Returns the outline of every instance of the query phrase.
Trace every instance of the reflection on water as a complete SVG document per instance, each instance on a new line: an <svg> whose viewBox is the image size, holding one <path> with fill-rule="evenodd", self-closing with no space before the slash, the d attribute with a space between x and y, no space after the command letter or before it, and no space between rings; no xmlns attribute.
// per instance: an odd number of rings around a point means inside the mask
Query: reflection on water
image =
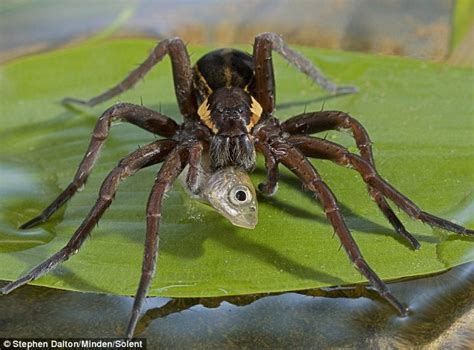
<svg viewBox="0 0 474 350"><path fill-rule="evenodd" d="M262 348L329 347L374 348L403 348L417 346L432 348L468 348L474 341L474 263L456 267L440 275L393 283L389 286L395 295L408 304L412 312L408 318L399 318L392 308L373 291L360 286L268 295L259 295L200 299L196 298L171 299L163 298L148 298L145 307L145 313L137 327L137 336L147 338L149 347L184 348ZM119 336L123 334L133 299L126 297L63 291L31 286L26 286L0 299L0 337L12 336L23 337L80 337Z"/></svg>
<svg viewBox="0 0 474 350"><path fill-rule="evenodd" d="M44 225L27 230L20 230L18 227L28 219L39 204L41 191L54 190L46 183L33 178L33 174L37 173L23 163L10 161L0 160L0 172L1 176L0 187L0 239L1 243L0 248L0 253L10 252L29 249L33 247L47 243L52 240L55 236L52 229L56 221L54 220ZM38 200L32 200L32 198L38 198Z"/></svg>

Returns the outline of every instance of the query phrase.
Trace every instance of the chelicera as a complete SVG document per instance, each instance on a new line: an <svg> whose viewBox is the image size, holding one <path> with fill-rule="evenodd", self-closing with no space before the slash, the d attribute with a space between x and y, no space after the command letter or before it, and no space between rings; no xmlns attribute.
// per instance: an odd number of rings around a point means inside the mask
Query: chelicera
<svg viewBox="0 0 474 350"><path fill-rule="evenodd" d="M25 229L44 222L77 192L85 182L109 133L112 121L125 121L163 137L137 150L121 160L116 168L111 171L102 184L98 199L88 215L64 248L32 269L29 273L3 287L1 291L5 294L41 276L76 253L111 203L120 181L141 169L162 162L148 200L146 216L147 227L142 273L126 335L132 337L146 294L155 271L158 252L158 234L164 194L187 165L186 184L191 191L196 191L199 166L204 156L209 160L211 171L218 171L227 167L238 167L249 173L255 166L256 152L263 154L267 171L267 182L259 185L260 191L268 195L274 194L277 188L279 163L291 170L318 199L352 263L366 277L377 292L403 316L407 314L407 308L395 298L386 285L369 266L363 257L345 222L333 193L323 180L308 158L328 159L339 165L350 167L360 174L372 198L398 234L406 238L415 250L420 246L415 237L407 231L388 203L388 198L413 218L435 227L465 235L474 235L474 231L425 212L378 175L375 168L370 137L362 125L348 114L338 111L322 111L300 114L281 123L275 116L275 83L271 51L276 51L322 87L333 93L346 93L355 91L350 87L338 87L323 77L310 61L287 46L279 35L264 32L255 38L252 55L233 49L223 49L209 52L193 66L182 39L174 38L161 41L144 62L115 87L87 101L66 98L65 103L80 103L91 106L105 101L130 88L166 55L170 55L177 101L185 122L179 125L172 119L160 113L141 106L128 103L119 103L105 111L96 124L89 146L72 182L40 215L21 226ZM351 153L341 145L310 135L329 130L349 130L352 134L360 154ZM245 191L235 190L235 201L247 201Z"/></svg>

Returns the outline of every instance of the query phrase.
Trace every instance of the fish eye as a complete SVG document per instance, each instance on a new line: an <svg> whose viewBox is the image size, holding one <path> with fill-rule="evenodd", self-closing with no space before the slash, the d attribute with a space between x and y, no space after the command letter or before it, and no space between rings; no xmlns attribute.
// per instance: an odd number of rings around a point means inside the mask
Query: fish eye
<svg viewBox="0 0 474 350"><path fill-rule="evenodd" d="M231 189L229 193L229 198L231 202L232 203L236 205L241 205L249 203L252 199L252 194L247 186L238 185Z"/></svg>
<svg viewBox="0 0 474 350"><path fill-rule="evenodd" d="M241 190L238 190L235 194L236 199L241 202L245 201L247 197L246 192Z"/></svg>

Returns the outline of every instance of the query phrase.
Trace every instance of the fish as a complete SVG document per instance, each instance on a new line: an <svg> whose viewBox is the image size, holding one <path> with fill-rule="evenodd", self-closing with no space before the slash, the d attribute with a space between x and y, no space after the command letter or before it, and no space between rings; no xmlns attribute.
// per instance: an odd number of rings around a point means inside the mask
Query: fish
<svg viewBox="0 0 474 350"><path fill-rule="evenodd" d="M186 189L191 197L200 200L209 205L220 214L230 221L233 225L248 229L254 229L258 222L258 205L255 187L247 173L239 167L234 166L230 166L214 171L212 171L201 163L198 169L198 179L197 190L191 191L188 186L185 179L189 168L185 168L184 172L180 178L181 182Z"/></svg>
<svg viewBox="0 0 474 350"><path fill-rule="evenodd" d="M230 166L232 167L226 167L215 172L211 175L203 188L202 195L210 204L214 209L229 220L233 225L249 229L254 229L258 221L258 204L255 189L247 173L241 168Z"/></svg>

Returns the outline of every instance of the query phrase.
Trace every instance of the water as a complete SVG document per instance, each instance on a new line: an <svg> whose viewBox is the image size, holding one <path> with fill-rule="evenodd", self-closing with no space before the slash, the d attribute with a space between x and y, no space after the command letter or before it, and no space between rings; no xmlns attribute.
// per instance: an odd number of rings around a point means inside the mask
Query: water
<svg viewBox="0 0 474 350"><path fill-rule="evenodd" d="M191 348L195 349L240 348L304 348L353 347L365 349L420 347L427 348L466 348L474 342L474 313L472 307L474 296L474 263L454 268L443 274L390 284L391 289L401 300L408 301L414 313L409 318L400 318L376 293L361 286L270 295L260 295L201 299L195 298L182 299L148 298L145 307L145 313L137 327L137 337L146 337L150 348ZM30 286L25 286L8 296L8 303L0 299L0 336L35 337L43 336L56 337L90 337L119 336L123 334L132 304L132 298L107 295L73 292Z"/></svg>
<svg viewBox="0 0 474 350"><path fill-rule="evenodd" d="M33 215L37 206L42 204L39 203L40 194L44 191L52 190L54 187L47 183L39 181L33 178L32 174L35 174L35 170L18 161L5 161L0 159L0 172L1 176L0 187L0 240L2 243L0 246L0 252L10 252L29 249L47 243L52 240L55 236L52 229L55 221L49 223L29 230L20 230L18 227ZM32 200L32 198L38 198L38 200Z"/></svg>

